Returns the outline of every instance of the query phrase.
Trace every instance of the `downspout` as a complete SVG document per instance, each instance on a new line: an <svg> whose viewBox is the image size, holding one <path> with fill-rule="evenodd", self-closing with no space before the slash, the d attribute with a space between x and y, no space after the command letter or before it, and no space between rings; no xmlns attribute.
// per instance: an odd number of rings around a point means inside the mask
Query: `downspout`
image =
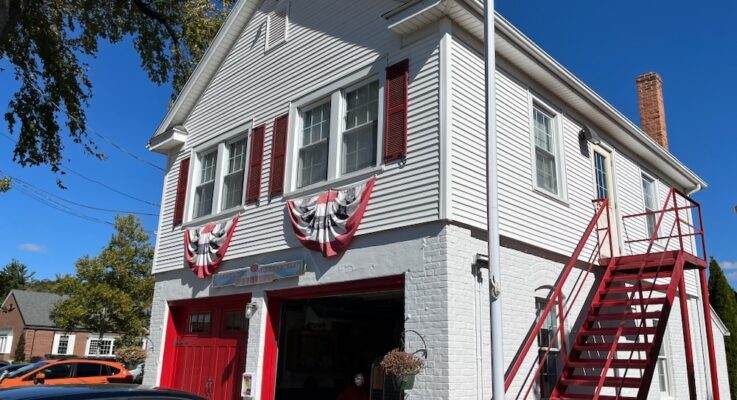
<svg viewBox="0 0 737 400"><path fill-rule="evenodd" d="M487 191L487 220L489 268L490 312L490 317L492 376L492 400L504 400L504 364L502 334L502 320L500 294L501 277L500 260L500 246L499 231L497 147L495 103L496 94L495 85L495 17L493 0L485 0L484 5L484 34L485 56L486 121Z"/></svg>

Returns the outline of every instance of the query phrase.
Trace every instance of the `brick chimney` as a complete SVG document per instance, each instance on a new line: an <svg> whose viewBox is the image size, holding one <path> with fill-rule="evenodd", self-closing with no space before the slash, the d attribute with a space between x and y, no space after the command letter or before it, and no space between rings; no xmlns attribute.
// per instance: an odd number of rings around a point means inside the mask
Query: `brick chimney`
<svg viewBox="0 0 737 400"><path fill-rule="evenodd" d="M650 137L667 150L668 148L668 139L667 135L663 94L662 91L662 80L658 74L654 72L648 72L636 78L639 102L639 108L641 120L641 127Z"/></svg>

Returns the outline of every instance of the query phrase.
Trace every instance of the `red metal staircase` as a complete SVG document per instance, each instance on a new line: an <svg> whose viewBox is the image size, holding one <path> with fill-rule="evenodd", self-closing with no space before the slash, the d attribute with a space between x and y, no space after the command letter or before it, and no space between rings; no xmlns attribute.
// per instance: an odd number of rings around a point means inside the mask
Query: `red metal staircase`
<svg viewBox="0 0 737 400"><path fill-rule="evenodd" d="M545 309L541 312L508 372L505 384L508 393L519 391L515 398L526 398L533 392L537 398L559 399L640 400L647 397L656 368L664 334L674 302L679 300L686 352L690 399L696 399L695 380L684 271L697 270L701 276L705 318L710 322L710 309L705 275L706 257L700 206L687 196L671 189L662 210L623 217L623 224L656 214L657 222L647 238L624 241L633 254L614 256L608 199L596 200L598 210L560 277ZM603 268L603 274L591 298L576 317L579 328L570 347L566 346L565 320L570 314L589 277L595 273ZM540 372L550 361L551 348L557 348L561 356L562 370L552 393L544 393L540 381ZM527 356L553 307L557 307L557 328L546 351L540 350L536 358ZM719 400L711 324L706 324L707 343L709 348L713 398ZM574 268L581 270L576 287L568 293L563 292L564 285ZM521 384L514 382L520 369L531 364L532 368L522 378ZM700 238L700 257L696 255L696 238ZM698 223L691 223L694 210L698 215ZM586 249L589 253L588 259L582 255ZM671 229L663 229L667 220ZM662 237L657 233L668 231ZM641 251L632 251L633 246Z"/></svg>

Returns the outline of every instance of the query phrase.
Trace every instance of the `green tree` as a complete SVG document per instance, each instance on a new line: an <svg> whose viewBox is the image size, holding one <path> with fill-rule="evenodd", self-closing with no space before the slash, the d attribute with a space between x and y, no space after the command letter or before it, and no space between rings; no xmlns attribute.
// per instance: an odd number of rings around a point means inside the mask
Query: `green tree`
<svg viewBox="0 0 737 400"><path fill-rule="evenodd" d="M737 332L737 301L735 298L734 292L717 261L712 257L710 262L708 287L710 302L716 312L725 324L727 328L730 332ZM725 344L730 390L732 394L732 399L737 399L737 335L733 334L724 338Z"/></svg>
<svg viewBox="0 0 737 400"><path fill-rule="evenodd" d="M56 279L49 279L33 280L27 283L23 288L30 291L43 292L61 294L66 294L60 284L59 280L63 278L59 277L58 275Z"/></svg>
<svg viewBox="0 0 737 400"><path fill-rule="evenodd" d="M25 287L25 285L32 281L34 273L28 271L28 266L14 259L0 271L0 302L3 301L10 291L14 289L21 289Z"/></svg>
<svg viewBox="0 0 737 400"><path fill-rule="evenodd" d="M14 355L14 362L17 363L21 362L25 362L25 332L20 336Z"/></svg>
<svg viewBox="0 0 737 400"><path fill-rule="evenodd" d="M100 334L108 332L118 332L129 338L145 335L147 331L149 312L152 302L154 282L150 273L153 256L153 247L149 242L149 238L138 219L130 215L116 217L116 231L107 246L95 257L85 256L76 261L76 275L59 277L59 286L63 292L68 294L68 298L54 306L51 313L52 320L61 328L68 331L81 327Z"/></svg>
<svg viewBox="0 0 737 400"><path fill-rule="evenodd" d="M99 41L117 43L130 36L141 61L141 65L154 83L163 84L171 80L177 93L184 84L232 7L232 0L119 0L93 1L67 0L0 0L0 62L8 63L19 86L9 103L5 118L12 133L18 133L18 140L14 152L14 160L23 166L49 164L53 172L58 172L62 161L61 123L66 125L67 134L74 142L82 145L87 153L103 158L92 140L87 135L85 108L92 94L92 84L88 76L88 67L83 59L97 56Z"/></svg>

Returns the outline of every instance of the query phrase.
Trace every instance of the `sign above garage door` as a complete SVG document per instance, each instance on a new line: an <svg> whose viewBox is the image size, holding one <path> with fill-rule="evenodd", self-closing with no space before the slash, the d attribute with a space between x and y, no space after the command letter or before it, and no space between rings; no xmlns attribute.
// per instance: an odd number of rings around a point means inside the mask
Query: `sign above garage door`
<svg viewBox="0 0 737 400"><path fill-rule="evenodd" d="M270 264L254 264L249 267L231 271L221 272L213 277L213 287L238 286L246 286L272 282L281 279L302 276L305 272L305 265L303 260L296 260L296 261L272 263Z"/></svg>

